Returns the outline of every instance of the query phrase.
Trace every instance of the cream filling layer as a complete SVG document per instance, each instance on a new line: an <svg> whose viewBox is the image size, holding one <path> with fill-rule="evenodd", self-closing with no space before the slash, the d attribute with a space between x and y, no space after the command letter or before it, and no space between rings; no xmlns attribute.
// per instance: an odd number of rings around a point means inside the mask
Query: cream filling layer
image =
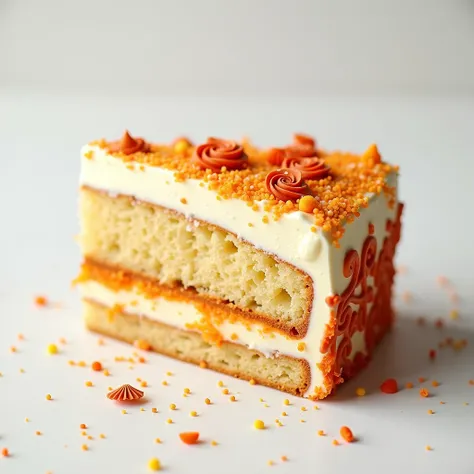
<svg viewBox="0 0 474 474"><path fill-rule="evenodd" d="M203 315L191 302L174 301L161 297L150 299L134 290L124 290L114 291L99 282L92 280L78 284L82 297L111 308L117 304L123 306L123 311L129 314L140 316L183 330L192 330L188 326L200 321ZM290 339L276 331L267 332L261 323L218 321L211 319L212 323L220 333L224 341L235 342L262 353L267 357L276 357L281 354L302 358L308 357L306 351L298 351L298 343L307 341Z"/></svg>
<svg viewBox="0 0 474 474"><path fill-rule="evenodd" d="M217 200L217 193L207 188L207 184L195 179L176 183L173 171L148 165L131 166L97 146L87 144L82 150L80 184L106 192L111 196L121 194L178 211L191 221L197 219L219 226L260 249L290 263L308 274L312 278L314 299L307 333L304 340L281 341L292 346L279 346L275 337L268 341L274 351L290 355L294 354L298 342L306 342L305 356L311 368L311 382L306 395L311 396L317 388L321 388L324 378L318 366L323 356L319 348L331 315L325 301L326 296L342 292L350 281L342 273L342 264L346 251L353 248L359 252L367 235L369 222L375 223L375 235L380 251L385 233L385 221L394 217L394 211L388 208L385 195L374 195L369 197L369 207L361 210L361 217L347 227L339 249L333 247L327 235L320 229L312 233L313 220L311 215L299 211L285 214L276 222L269 216L269 223L263 223L262 217L267 214L263 209L263 203L259 203L260 211L255 211L242 200L234 199ZM395 174L388 176L389 185L395 186L397 178ZM354 345L354 352L365 349L361 342ZM259 340L261 352L266 351Z"/></svg>

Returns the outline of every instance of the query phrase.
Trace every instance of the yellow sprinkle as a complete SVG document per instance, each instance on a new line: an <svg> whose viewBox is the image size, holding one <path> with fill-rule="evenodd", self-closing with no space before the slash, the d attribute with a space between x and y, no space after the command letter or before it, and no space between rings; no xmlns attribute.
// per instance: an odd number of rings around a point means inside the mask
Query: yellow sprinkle
<svg viewBox="0 0 474 474"><path fill-rule="evenodd" d="M173 403L169 405L169 409L172 410L176 410L176 405Z"/></svg>
<svg viewBox="0 0 474 474"><path fill-rule="evenodd" d="M155 443L159 444L163 443L162 442L160 438L156 438L155 441Z"/></svg>
<svg viewBox="0 0 474 474"><path fill-rule="evenodd" d="M110 391L114 390L112 389L114 388L109 386L107 390Z"/></svg>
<svg viewBox="0 0 474 474"><path fill-rule="evenodd" d="M105 376L110 376L110 372L106 369L104 369L103 374Z"/></svg>
<svg viewBox="0 0 474 474"><path fill-rule="evenodd" d="M290 401L288 399L284 399L284 402L283 400L284 405L288 405L286 406L290 405Z"/></svg>
<svg viewBox="0 0 474 474"><path fill-rule="evenodd" d="M302 406L301 409L301 411L307 411L307 408L304 406Z"/></svg>
<svg viewBox="0 0 474 474"><path fill-rule="evenodd" d="M319 406L318 405L314 405L313 409L315 410L319 410Z"/></svg>
<svg viewBox="0 0 474 474"><path fill-rule="evenodd" d="M47 399L45 400L52 400L52 398L51 394L47 394L45 398Z"/></svg>
<svg viewBox="0 0 474 474"><path fill-rule="evenodd" d="M28 422L30 421L29 418L26 417L25 420L25 422L29 423Z"/></svg>
<svg viewBox="0 0 474 474"><path fill-rule="evenodd" d="M47 350L50 355L53 355L58 353L58 347L54 344L50 344L47 346Z"/></svg>
<svg viewBox="0 0 474 474"><path fill-rule="evenodd" d="M81 448L83 451L87 451L88 450L88 446L85 444L84 443L81 447Z"/></svg>
<svg viewBox="0 0 474 474"><path fill-rule="evenodd" d="M82 431L81 434L83 436L87 436L87 432L86 431Z"/></svg>
<svg viewBox="0 0 474 474"><path fill-rule="evenodd" d="M250 379L249 383L251 384L249 385L256 385L256 381L254 379Z"/></svg>
<svg viewBox="0 0 474 474"><path fill-rule="evenodd" d="M260 403L261 402L264 402L264 399L263 398L259 398Z"/></svg>
<svg viewBox="0 0 474 474"><path fill-rule="evenodd" d="M225 384L221 381L218 381L218 385L219 387L223 387L224 385Z"/></svg>
<svg viewBox="0 0 474 474"><path fill-rule="evenodd" d="M79 363L78 361L78 366L82 367L86 367L86 365L85 361L80 361Z"/></svg>
<svg viewBox="0 0 474 474"><path fill-rule="evenodd" d="M195 411L191 411L190 414L191 417L195 417L197 416L197 412Z"/></svg>
<svg viewBox="0 0 474 474"><path fill-rule="evenodd" d="M235 396L232 395L230 398L231 403L232 402L235 402L236 400Z"/></svg>
<svg viewBox="0 0 474 474"><path fill-rule="evenodd" d="M25 370L22 368L20 368L19 371L21 373L25 373Z"/></svg>
<svg viewBox="0 0 474 474"><path fill-rule="evenodd" d="M169 417L166 421L168 424L172 424L173 422L174 421L170 418Z"/></svg>
<svg viewBox="0 0 474 474"><path fill-rule="evenodd" d="M324 430L318 430L318 435L321 436L325 436L325 434Z"/></svg>
<svg viewBox="0 0 474 474"><path fill-rule="evenodd" d="M458 319L459 315L459 312L456 310L452 310L450 313L450 318L454 320Z"/></svg>
<svg viewBox="0 0 474 474"><path fill-rule="evenodd" d="M212 440L211 443L212 446L217 446L218 444L216 441Z"/></svg>
<svg viewBox="0 0 474 474"><path fill-rule="evenodd" d="M151 458L148 463L148 468L153 471L157 471L161 470L161 463L158 458Z"/></svg>
<svg viewBox="0 0 474 474"><path fill-rule="evenodd" d="M141 412L144 412L145 410L142 406L140 409Z"/></svg>
<svg viewBox="0 0 474 474"><path fill-rule="evenodd" d="M76 364L73 360L69 360L68 363L70 366L75 366Z"/></svg>
<svg viewBox="0 0 474 474"><path fill-rule="evenodd" d="M127 411L124 409L122 409L121 413L123 414L127 414Z"/></svg>
<svg viewBox="0 0 474 474"><path fill-rule="evenodd" d="M158 412L157 408L153 407L151 411L153 412L151 413L158 413Z"/></svg>
<svg viewBox="0 0 474 474"><path fill-rule="evenodd" d="M339 444L338 440L334 439L332 442L332 443L334 446L338 446Z"/></svg>
<svg viewBox="0 0 474 474"><path fill-rule="evenodd" d="M300 419L300 421L301 423L305 423L306 421L304 419Z"/></svg>
<svg viewBox="0 0 474 474"><path fill-rule="evenodd" d="M282 413L282 416L287 416L287 414L284 410Z"/></svg>
<svg viewBox="0 0 474 474"><path fill-rule="evenodd" d="M107 437L103 434L101 434L99 435L101 439L105 439Z"/></svg>
<svg viewBox="0 0 474 474"><path fill-rule="evenodd" d="M297 349L300 353L301 352L305 351L306 346L304 342L300 342L299 344L298 342Z"/></svg>
<svg viewBox="0 0 474 474"><path fill-rule="evenodd" d="M192 391L188 388L184 388L183 392L186 394L190 394L191 392Z"/></svg>
<svg viewBox="0 0 474 474"><path fill-rule="evenodd" d="M87 387L92 387L93 385L92 381L86 381L85 384Z"/></svg>
<svg viewBox="0 0 474 474"><path fill-rule="evenodd" d="M266 402L264 405L265 408L268 408L269 406Z"/></svg>
<svg viewBox="0 0 474 474"><path fill-rule="evenodd" d="M434 411L430 409L429 411L428 409L428 414L432 415L433 413L434 415Z"/></svg>
<svg viewBox="0 0 474 474"><path fill-rule="evenodd" d="M165 380L163 380L162 383L163 386L167 386L168 384L169 383Z"/></svg>
<svg viewBox="0 0 474 474"><path fill-rule="evenodd" d="M254 422L254 426L255 428L260 430L265 429L265 425L263 421L261 420L255 420Z"/></svg>
<svg viewBox="0 0 474 474"><path fill-rule="evenodd" d="M88 437L87 435L88 440L93 440L93 438L90 434Z"/></svg>
<svg viewBox="0 0 474 474"><path fill-rule="evenodd" d="M173 373L169 371L167 372L166 373L167 376L172 376L173 374Z"/></svg>
<svg viewBox="0 0 474 474"><path fill-rule="evenodd" d="M365 388L361 387L360 387L356 389L356 395L360 397L364 396L366 395L366 391Z"/></svg>
<svg viewBox="0 0 474 474"><path fill-rule="evenodd" d="M225 387L222 391L222 392L224 395L228 395L229 394L229 390L226 388Z"/></svg>
<svg viewBox="0 0 474 474"><path fill-rule="evenodd" d="M266 463L270 466L271 466L275 463L271 460L270 460Z"/></svg>
<svg viewBox="0 0 474 474"><path fill-rule="evenodd" d="M428 445L424 448L428 451L432 451L432 447Z"/></svg>
<svg viewBox="0 0 474 474"><path fill-rule="evenodd" d="M206 404L209 405L211 404L211 400L208 398L206 398L205 401Z"/></svg>

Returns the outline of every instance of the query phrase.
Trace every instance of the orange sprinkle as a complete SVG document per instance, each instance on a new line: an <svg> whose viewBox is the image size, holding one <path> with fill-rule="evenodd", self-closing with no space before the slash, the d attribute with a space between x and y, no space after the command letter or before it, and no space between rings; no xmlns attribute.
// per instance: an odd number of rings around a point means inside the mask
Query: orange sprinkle
<svg viewBox="0 0 474 474"><path fill-rule="evenodd" d="M393 394L398 392L398 384L396 380L392 378L393 379L386 379L380 386L380 390L384 393L389 394Z"/></svg>
<svg viewBox="0 0 474 474"><path fill-rule="evenodd" d="M207 405L211 404L211 401L208 397L207 399L206 397L205 402Z"/></svg>
<svg viewBox="0 0 474 474"><path fill-rule="evenodd" d="M424 448L428 451L432 451L432 447L428 445Z"/></svg>
<svg viewBox="0 0 474 474"><path fill-rule="evenodd" d="M200 360L199 366L202 368L207 368L208 366L207 362L203 360L201 362Z"/></svg>
<svg viewBox="0 0 474 474"><path fill-rule="evenodd" d="M469 383L468 381L469 385L474 385L474 379L470 379L472 380L469 380Z"/></svg>
<svg viewBox="0 0 474 474"><path fill-rule="evenodd" d="M138 362L141 363L145 363L146 361L146 359L145 358L140 356L138 359Z"/></svg>
<svg viewBox="0 0 474 474"><path fill-rule="evenodd" d="M88 451L88 446L85 444L84 443L81 447L82 450L84 451Z"/></svg>
<svg viewBox="0 0 474 474"><path fill-rule="evenodd" d="M64 337L60 337L62 338L59 338L59 342L62 344L66 344L67 342L65 338Z"/></svg>
<svg viewBox="0 0 474 474"><path fill-rule="evenodd" d="M428 395L430 395L428 390L424 388L421 388L419 392L421 394L419 395L425 398L430 396Z"/></svg>
<svg viewBox="0 0 474 474"><path fill-rule="evenodd" d="M78 364L78 366L83 367L87 366L85 365L87 364L83 361L79 361Z"/></svg>
<svg viewBox="0 0 474 474"><path fill-rule="evenodd" d="M85 384L87 387L92 387L93 385L92 381L86 381Z"/></svg>
<svg viewBox="0 0 474 474"><path fill-rule="evenodd" d="M106 369L104 369L103 374L105 376L110 376L110 372Z"/></svg>
<svg viewBox="0 0 474 474"><path fill-rule="evenodd" d="M410 389L412 389L414 387L413 383L409 382L408 381L405 385L405 388Z"/></svg>
<svg viewBox="0 0 474 474"><path fill-rule="evenodd" d="M37 431L36 430L35 435L40 436L43 434L39 431Z"/></svg>
<svg viewBox="0 0 474 474"><path fill-rule="evenodd" d="M82 423L81 425L80 423L80 429L85 430L83 429L87 429L87 428L86 424Z"/></svg>
<svg viewBox="0 0 474 474"><path fill-rule="evenodd" d="M302 197L299 201L298 206L300 211L303 212L307 213L312 214L314 209L317 207L318 203L316 199L312 196L308 195Z"/></svg>
<svg viewBox="0 0 474 474"><path fill-rule="evenodd" d="M447 402L442 401L438 402L443 405Z"/></svg>
<svg viewBox="0 0 474 474"><path fill-rule="evenodd" d="M172 410L176 410L176 405L173 403L172 402L169 406L169 409Z"/></svg>
<svg viewBox="0 0 474 474"><path fill-rule="evenodd" d="M155 441L155 443L159 444L163 443L162 442L160 438L156 438Z"/></svg>
<svg viewBox="0 0 474 474"><path fill-rule="evenodd" d="M141 387L147 387L147 382L146 381L142 381L140 384Z"/></svg>
<svg viewBox="0 0 474 474"><path fill-rule="evenodd" d="M352 432L350 428L346 426L342 426L340 430L340 434L341 436L345 441L350 443L354 441L355 439Z"/></svg>
<svg viewBox="0 0 474 474"><path fill-rule="evenodd" d="M338 440L334 439L332 442L332 443L334 446L338 446L339 444Z"/></svg>
<svg viewBox="0 0 474 474"><path fill-rule="evenodd" d="M252 380L251 378L249 382L250 384L251 385L256 385L256 381L252 378Z"/></svg>
<svg viewBox="0 0 474 474"><path fill-rule="evenodd" d="M10 352L15 353L17 352L17 348L15 346L11 346L10 348Z"/></svg>
<svg viewBox="0 0 474 474"><path fill-rule="evenodd" d="M318 436L325 436L325 434L324 430L318 430Z"/></svg>
<svg viewBox="0 0 474 474"><path fill-rule="evenodd" d="M235 396L232 395L230 398L231 403L232 402L235 402L236 400Z"/></svg>
<svg viewBox="0 0 474 474"><path fill-rule="evenodd" d="M94 362L93 362L91 366L93 371L101 371L102 369L102 364L100 362L96 361Z"/></svg>
<svg viewBox="0 0 474 474"><path fill-rule="evenodd" d="M418 380L419 383L422 383L426 381L427 379L423 377L419 377Z"/></svg>
<svg viewBox="0 0 474 474"><path fill-rule="evenodd" d="M438 387L440 385L438 381L434 380L431 382L431 385L434 387Z"/></svg>
<svg viewBox="0 0 474 474"><path fill-rule="evenodd" d="M219 444L214 440L212 440L211 443L212 446L216 446Z"/></svg>
<svg viewBox="0 0 474 474"><path fill-rule="evenodd" d="M40 307L44 307L44 306L48 305L48 299L44 296L37 296L35 299L35 304Z"/></svg>
<svg viewBox="0 0 474 474"><path fill-rule="evenodd" d="M409 291L405 291L402 295L402 299L404 302L408 302L412 301L413 297L411 293Z"/></svg>
<svg viewBox="0 0 474 474"><path fill-rule="evenodd" d="M179 434L179 436L182 442L189 445L195 444L198 442L199 436L199 432L183 432Z"/></svg>
<svg viewBox="0 0 474 474"><path fill-rule="evenodd" d="M76 365L75 361L71 360L69 360L68 363L70 366L74 366Z"/></svg>
<svg viewBox="0 0 474 474"><path fill-rule="evenodd" d="M158 413L158 411L156 407L153 407L151 411L153 412L151 413Z"/></svg>
<svg viewBox="0 0 474 474"><path fill-rule="evenodd" d="M9 455L9 450L6 448L2 448L1 453L3 457L8 457Z"/></svg>
<svg viewBox="0 0 474 474"><path fill-rule="evenodd" d="M224 395L228 395L229 394L229 390L226 388L225 387L222 391L222 392Z"/></svg>
<svg viewBox="0 0 474 474"><path fill-rule="evenodd" d="M435 412L433 410L429 409L428 412L428 414L433 415Z"/></svg>
<svg viewBox="0 0 474 474"><path fill-rule="evenodd" d="M49 401L52 400L52 396L49 394L47 394L45 398L47 398L45 399Z"/></svg>
<svg viewBox="0 0 474 474"><path fill-rule="evenodd" d="M102 433L98 436L102 439L105 439L106 438L105 434L102 434Z"/></svg>
<svg viewBox="0 0 474 474"><path fill-rule="evenodd" d="M300 342L299 344L298 342L297 349L300 353L301 352L305 351L306 345L304 342Z"/></svg>
<svg viewBox="0 0 474 474"><path fill-rule="evenodd" d="M141 339L134 341L134 344L137 348L142 350L149 351L151 350L151 345L146 341L142 339Z"/></svg>
<svg viewBox="0 0 474 474"><path fill-rule="evenodd" d="M281 460L282 462L286 462L288 460L287 456L283 455L282 457L281 455Z"/></svg>
<svg viewBox="0 0 474 474"><path fill-rule="evenodd" d="M20 333L20 334L17 335L18 340L24 340L24 335Z"/></svg>

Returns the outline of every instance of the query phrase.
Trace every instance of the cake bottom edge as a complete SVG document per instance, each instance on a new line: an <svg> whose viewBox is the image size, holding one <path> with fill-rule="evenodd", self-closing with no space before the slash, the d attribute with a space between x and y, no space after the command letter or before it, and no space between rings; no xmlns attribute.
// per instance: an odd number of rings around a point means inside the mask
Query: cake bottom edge
<svg viewBox="0 0 474 474"><path fill-rule="evenodd" d="M257 384L262 385L301 397L307 394L311 379L311 371L307 361L284 355L273 358L268 358L260 352L232 342L224 342L219 346L207 343L199 333L173 327L144 317L122 312L111 312L109 308L90 300L83 300L83 307L85 324L88 329L99 334L132 344L136 341L145 341L151 350L166 356L203 367L244 380L254 380Z"/></svg>

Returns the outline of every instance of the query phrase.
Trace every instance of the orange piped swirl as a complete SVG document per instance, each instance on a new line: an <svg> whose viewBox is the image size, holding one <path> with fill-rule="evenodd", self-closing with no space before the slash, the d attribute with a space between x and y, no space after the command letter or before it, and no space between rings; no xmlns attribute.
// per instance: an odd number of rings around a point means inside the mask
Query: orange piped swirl
<svg viewBox="0 0 474 474"><path fill-rule="evenodd" d="M226 167L229 170L237 170L247 167L248 158L244 151L243 147L234 141L215 138L210 137L206 143L198 146L193 154L192 161L201 168L206 169L210 169L214 171L220 171L222 167Z"/></svg>
<svg viewBox="0 0 474 474"><path fill-rule="evenodd" d="M284 201L295 201L305 195L310 194L310 191L303 179L301 171L294 169L279 169L270 172L267 174L265 182L267 189L278 199Z"/></svg>
<svg viewBox="0 0 474 474"><path fill-rule="evenodd" d="M109 148L108 146L110 152L120 152L126 155L128 155L139 152L145 152L149 151L149 146L144 139L140 138L133 138L126 129L124 133L121 140L110 143Z"/></svg>
<svg viewBox="0 0 474 474"><path fill-rule="evenodd" d="M313 156L314 157L288 157L283 160L282 164L282 168L295 169L301 172L303 179L322 179L328 176L330 168L327 165L323 160L317 157Z"/></svg>

